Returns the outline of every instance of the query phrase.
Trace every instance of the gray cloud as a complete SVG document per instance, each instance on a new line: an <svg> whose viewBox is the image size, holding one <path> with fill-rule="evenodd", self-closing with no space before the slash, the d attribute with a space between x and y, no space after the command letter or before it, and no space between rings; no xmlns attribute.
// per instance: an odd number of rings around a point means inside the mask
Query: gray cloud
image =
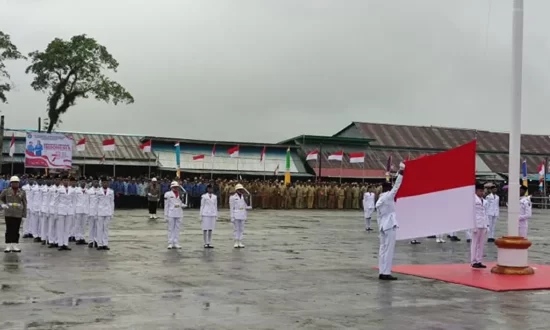
<svg viewBox="0 0 550 330"><path fill-rule="evenodd" d="M194 138L266 141L273 142L298 134L332 134L351 121L366 121L423 125L440 125L505 131L509 128L512 0L506 0L308 0L295 0L119 1L97 0L92 2L63 0L34 1L24 0L0 0L0 26L24 52L41 49L54 37L68 38L74 34L86 33L108 47L121 64L119 73L114 77L131 91L137 101L133 105L116 107L89 100L81 101L64 117L63 130L143 134ZM550 48L546 15L550 10L550 1L531 0L525 5L524 132L545 133L545 115L549 97ZM9 94L10 104L2 107L9 127L34 127L38 116L45 115L45 95L34 92L28 85L31 79L23 74L25 63L10 63L9 68L18 89Z"/></svg>

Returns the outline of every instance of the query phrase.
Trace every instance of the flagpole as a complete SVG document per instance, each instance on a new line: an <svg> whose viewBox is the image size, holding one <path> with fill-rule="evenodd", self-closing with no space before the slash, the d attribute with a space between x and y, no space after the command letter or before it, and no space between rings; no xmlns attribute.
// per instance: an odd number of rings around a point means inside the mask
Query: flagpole
<svg viewBox="0 0 550 330"><path fill-rule="evenodd" d="M238 155L237 158L237 180L239 180L239 174L240 176L239 167L239 161L240 155Z"/></svg>
<svg viewBox="0 0 550 330"><path fill-rule="evenodd" d="M115 152L113 152L113 178L116 178L116 163Z"/></svg>
<svg viewBox="0 0 550 330"><path fill-rule="evenodd" d="M364 185L365 179L365 161L364 159L362 166L362 182Z"/></svg>
<svg viewBox="0 0 550 330"><path fill-rule="evenodd" d="M213 167L214 161L214 157L216 157L212 154L214 153L211 153L211 175L210 179L213 180L213 175L214 165Z"/></svg>
<svg viewBox="0 0 550 330"><path fill-rule="evenodd" d="M266 168L265 159L265 155L262 157L264 157L263 160L263 173L264 171L263 178L265 182L266 179ZM278 181L278 178L277 179Z"/></svg>
<svg viewBox="0 0 550 330"><path fill-rule="evenodd" d="M544 203L544 207L546 210L548 205L547 190L547 185L546 180L548 164L548 157L545 158L544 167L543 186L543 193L544 199L543 197Z"/></svg>
<svg viewBox="0 0 550 330"><path fill-rule="evenodd" d="M318 182L321 182L322 180L322 157L323 159L322 150L322 144L320 144L319 147L319 153L317 158L318 164Z"/></svg>
<svg viewBox="0 0 550 330"><path fill-rule="evenodd" d="M342 174L343 160L344 162L343 157L340 162L341 162L340 171L340 175L339 182L341 185L342 179Z"/></svg>

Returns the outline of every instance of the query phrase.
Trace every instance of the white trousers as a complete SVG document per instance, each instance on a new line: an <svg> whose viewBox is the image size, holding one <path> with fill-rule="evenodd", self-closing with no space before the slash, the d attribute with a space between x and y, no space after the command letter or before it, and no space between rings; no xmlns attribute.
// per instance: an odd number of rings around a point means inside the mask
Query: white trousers
<svg viewBox="0 0 550 330"><path fill-rule="evenodd" d="M57 215L55 214L49 213L48 215L49 229L48 239L49 237L49 243L54 244L59 244L59 242L57 234Z"/></svg>
<svg viewBox="0 0 550 330"><path fill-rule="evenodd" d="M98 217L96 216L90 216L88 217L89 235L89 239L88 239L90 243L95 242L97 243L97 223Z"/></svg>
<svg viewBox="0 0 550 330"><path fill-rule="evenodd" d="M365 228L371 228L371 220L372 214L374 210L374 208L368 208L364 210L365 224Z"/></svg>
<svg viewBox="0 0 550 330"><path fill-rule="evenodd" d="M36 237L40 237L40 219L39 214L41 214L37 211L33 211L30 215L30 219L27 219L28 222L30 222L30 232L36 239Z"/></svg>
<svg viewBox="0 0 550 330"><path fill-rule="evenodd" d="M179 244L179 238L182 219L181 217L168 217L168 243L174 245Z"/></svg>
<svg viewBox="0 0 550 330"><path fill-rule="evenodd" d="M41 212L40 215L40 236L43 241L48 241L49 235L49 214L44 212Z"/></svg>
<svg viewBox="0 0 550 330"><path fill-rule="evenodd" d="M243 238L245 224L245 220L241 220L235 219L233 223L233 236L235 240L243 241Z"/></svg>
<svg viewBox="0 0 550 330"><path fill-rule="evenodd" d="M96 230L96 235L97 243L98 247L107 246L108 246L109 225L111 218L110 216L98 216L97 219L96 226L97 232Z"/></svg>
<svg viewBox="0 0 550 330"><path fill-rule="evenodd" d="M526 238L527 238L528 225L528 221L526 220L521 220L520 218L519 223L519 236Z"/></svg>
<svg viewBox="0 0 550 330"><path fill-rule="evenodd" d="M470 229L465 231L466 239L467 239L471 240L472 238L472 230Z"/></svg>
<svg viewBox="0 0 550 330"><path fill-rule="evenodd" d="M68 237L75 237L75 223L76 215L74 214L69 216L69 226Z"/></svg>
<svg viewBox="0 0 550 330"><path fill-rule="evenodd" d="M379 274L386 275L391 275L391 272L396 239L396 228L394 228L384 231L380 231L379 237L380 241L379 256Z"/></svg>
<svg viewBox="0 0 550 330"><path fill-rule="evenodd" d="M27 208L27 216L24 221L23 226L23 235L32 234L31 227L30 223L31 223L30 219L32 218L32 212L31 210Z"/></svg>
<svg viewBox="0 0 550 330"><path fill-rule="evenodd" d="M496 224L498 217L496 216L488 216L489 223L488 238L490 238L494 239L495 237L495 232Z"/></svg>
<svg viewBox="0 0 550 330"><path fill-rule="evenodd" d="M69 239L70 226L72 222L71 218L74 217L71 215L58 215L57 218L56 228L58 245L63 246L68 246L69 244L68 238Z"/></svg>
<svg viewBox="0 0 550 330"><path fill-rule="evenodd" d="M74 236L77 240L81 240L85 239L85 235L86 223L88 218L88 214L81 214L81 213L75 215L74 226Z"/></svg>
<svg viewBox="0 0 550 330"><path fill-rule="evenodd" d="M483 259L484 250L486 238L487 229L483 228L477 228L475 233L472 229L471 253L471 264L481 263Z"/></svg>

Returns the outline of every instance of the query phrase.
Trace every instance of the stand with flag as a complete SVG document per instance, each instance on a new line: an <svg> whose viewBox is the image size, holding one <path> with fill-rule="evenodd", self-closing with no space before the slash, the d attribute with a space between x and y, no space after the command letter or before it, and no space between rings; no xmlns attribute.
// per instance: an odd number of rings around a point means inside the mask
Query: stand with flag
<svg viewBox="0 0 550 330"><path fill-rule="evenodd" d="M86 143L86 138L83 138L79 140L76 145L76 151L79 152L83 152L85 151ZM84 155L83 159L84 159L82 175L85 176L85 161L86 159Z"/></svg>
<svg viewBox="0 0 550 330"><path fill-rule="evenodd" d="M333 160L340 161L341 164L340 169L340 174L339 181L341 184L342 176L343 157L344 152L343 151L343 150L339 151L338 151L328 156L328 161Z"/></svg>
<svg viewBox="0 0 550 330"><path fill-rule="evenodd" d="M152 151L152 141L151 139L147 141L146 141L140 145L140 149L145 153L151 153ZM150 158L148 155L148 176L150 179L151 175L151 169Z"/></svg>
<svg viewBox="0 0 550 330"><path fill-rule="evenodd" d="M237 167L237 174L238 172L239 173L239 145L237 145L233 147L229 149L228 148L228 153L231 158L235 158L237 159L236 163ZM237 175L237 180L240 176L239 174Z"/></svg>
<svg viewBox="0 0 550 330"><path fill-rule="evenodd" d="M103 149L104 153L107 152L113 152L113 178L117 177L116 176L116 166L115 151L116 147L115 140L116 139L113 138L109 139L103 140Z"/></svg>
<svg viewBox="0 0 550 330"><path fill-rule="evenodd" d="M291 160L290 147L288 147L286 153L286 163L285 170L284 183L285 185L289 185L291 182L291 172L290 174Z"/></svg>

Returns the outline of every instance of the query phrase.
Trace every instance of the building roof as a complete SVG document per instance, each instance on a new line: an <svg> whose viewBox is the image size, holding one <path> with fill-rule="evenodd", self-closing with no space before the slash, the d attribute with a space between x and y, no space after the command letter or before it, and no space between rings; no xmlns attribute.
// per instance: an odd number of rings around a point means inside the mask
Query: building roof
<svg viewBox="0 0 550 330"><path fill-rule="evenodd" d="M301 135L279 142L279 144L291 145L310 144L321 144L334 145L332 144L351 146L367 146L374 141L373 139L363 138L360 137L356 138L333 136L304 135Z"/></svg>
<svg viewBox="0 0 550 330"><path fill-rule="evenodd" d="M211 146L215 145L220 146L228 146L232 147L237 145L247 147L265 147L285 149L289 147L293 149L297 147L293 144L286 145L281 143L265 143L249 142L227 141L205 140L187 139L175 137L157 137L147 136L141 138L141 141L152 140L153 144L164 143L169 143L173 144L176 142L180 142L180 144L208 145Z"/></svg>
<svg viewBox="0 0 550 330"><path fill-rule="evenodd" d="M63 132L56 132L54 133L65 134L73 138L75 143L81 139L86 137L86 148L84 152L73 151L73 158L102 158L104 154L103 149L103 140L114 138L116 146L114 154L114 159L125 160L132 160L155 161L156 157L153 153L144 153L139 147L141 143L140 136L91 133ZM9 151L9 146L12 134L16 137L16 154L24 154L26 131L37 132L35 130L5 129L4 133L3 150L5 154ZM106 158L113 159L113 151L105 153Z"/></svg>

